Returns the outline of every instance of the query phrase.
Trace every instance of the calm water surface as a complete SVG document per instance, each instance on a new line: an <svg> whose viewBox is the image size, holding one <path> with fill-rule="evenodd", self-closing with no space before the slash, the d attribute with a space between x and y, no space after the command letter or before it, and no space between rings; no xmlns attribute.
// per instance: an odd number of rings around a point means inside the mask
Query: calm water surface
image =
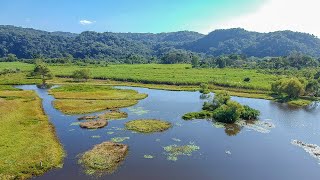
<svg viewBox="0 0 320 180"><path fill-rule="evenodd" d="M297 179L320 180L320 167L319 162L297 146L291 145L291 140L296 139L306 142L320 145L320 112L318 107L312 107L304 109L294 109L280 104L265 100L234 97L233 99L243 104L249 105L261 111L260 120L272 122L275 126L269 133L262 133L246 128L241 128L239 132L231 136L226 133L224 128L215 128L212 122L204 120L186 121L182 120L181 116L188 112L200 110L204 101L199 98L200 92L181 92L157 90L152 90L144 88L130 88L149 95L146 99L140 101L134 108L141 112L126 108L121 109L129 114L128 119L111 121L107 127L93 131L82 129L77 125L72 125L80 115L76 116L68 116L55 109L52 105L54 98L48 94L46 90L38 89L34 85L17 86L26 90L35 90L43 100L43 106L46 113L55 127L57 135L66 152L63 168L51 170L42 176L33 179L97 179L83 173L82 167L77 163L79 154L91 149L95 145L109 140L113 137L130 137L130 139L122 142L129 145L130 152L122 166L113 175L105 175L100 179L129 179L134 180L151 179L155 180L174 179L199 179L203 180L214 179L232 180L236 179L245 180L269 180L288 179L293 180ZM166 120L172 122L173 127L167 131L149 135L134 133L124 130L120 130L116 128L124 128L124 123L130 120L142 118L153 118ZM190 156L179 156L177 161L169 161L162 147L174 144L184 145L193 142L201 148ZM154 159L144 159L145 154L153 155ZM172 138L180 139L180 142L175 142ZM100 136L100 138L92 138L92 136ZM115 134L108 134L109 130ZM228 150L232 154L226 153Z"/></svg>

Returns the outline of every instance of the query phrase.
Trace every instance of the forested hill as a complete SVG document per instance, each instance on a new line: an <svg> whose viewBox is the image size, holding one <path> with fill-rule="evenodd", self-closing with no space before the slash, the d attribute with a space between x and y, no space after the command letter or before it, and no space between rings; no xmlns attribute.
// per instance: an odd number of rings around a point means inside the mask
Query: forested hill
<svg viewBox="0 0 320 180"><path fill-rule="evenodd" d="M313 56L320 57L320 40L314 36L309 34L287 31L282 31L270 33L263 33L251 32L241 29L216 30L207 35L203 35L197 32L185 31L155 34L149 33L114 33L110 32L100 33L87 31L79 34L64 32L49 32L26 28L11 26L0 26L0 57L4 57L10 54L14 54L19 58L31 58L36 55L41 55L45 57L57 58L71 55L76 58L89 58L110 59L125 58L131 56L138 56L148 58L154 56L158 58L169 52L180 52L191 51L216 56L224 54L240 54L248 56L264 57L267 56L284 56L289 54L294 51Z"/></svg>
<svg viewBox="0 0 320 180"><path fill-rule="evenodd" d="M247 31L243 29L236 28L236 29L217 30L210 33L206 36L200 39L190 43L183 47L186 49L197 52L200 52L217 56L223 54L244 54L247 56L265 57L268 56L285 56L289 54L294 51L300 52L304 54L310 55L316 57L320 57L320 39L315 36L305 33L296 32L288 31L280 31L268 33L260 33Z"/></svg>

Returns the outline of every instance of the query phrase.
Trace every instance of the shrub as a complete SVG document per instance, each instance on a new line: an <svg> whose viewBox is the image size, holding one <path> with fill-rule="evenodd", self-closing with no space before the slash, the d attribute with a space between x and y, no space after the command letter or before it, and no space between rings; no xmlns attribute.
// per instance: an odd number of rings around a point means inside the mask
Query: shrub
<svg viewBox="0 0 320 180"><path fill-rule="evenodd" d="M290 98L296 98L300 96L304 93L304 85L296 78L292 78L290 79L283 79L279 80L274 83L273 83L271 88L273 92L279 95L280 95L284 93L285 94Z"/></svg>
<svg viewBox="0 0 320 180"><path fill-rule="evenodd" d="M72 75L72 76L75 81L79 81L83 80L87 81L90 77L91 74L89 69L78 69L80 70L75 70Z"/></svg>
<svg viewBox="0 0 320 180"><path fill-rule="evenodd" d="M200 119L205 119L212 118L212 113L208 111L201 111L199 112L191 112L184 115L183 116L182 118L185 120Z"/></svg>
<svg viewBox="0 0 320 180"><path fill-rule="evenodd" d="M245 77L243 81L246 82L250 82L251 79L248 77L246 77L246 79Z"/></svg>
<svg viewBox="0 0 320 180"><path fill-rule="evenodd" d="M202 83L200 85L200 91L198 92L205 94L209 94L210 93L209 89L208 84Z"/></svg>
<svg viewBox="0 0 320 180"><path fill-rule="evenodd" d="M227 104L225 104L219 107L213 111L213 117L216 121L226 123L231 124L237 121L242 113L244 109L239 103L232 101L228 101Z"/></svg>
<svg viewBox="0 0 320 180"><path fill-rule="evenodd" d="M246 105L242 107L245 109L242 112L240 116L241 119L248 120L256 120L260 114L260 111L257 110L250 107Z"/></svg>

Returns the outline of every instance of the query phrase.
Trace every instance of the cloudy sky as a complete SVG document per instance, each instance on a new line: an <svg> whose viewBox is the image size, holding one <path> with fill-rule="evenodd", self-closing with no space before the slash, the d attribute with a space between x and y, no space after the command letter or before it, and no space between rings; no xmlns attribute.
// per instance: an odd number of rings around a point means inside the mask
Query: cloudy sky
<svg viewBox="0 0 320 180"><path fill-rule="evenodd" d="M250 30L262 32L267 32L281 30L289 30L305 32L320 36L319 16L318 11L320 4L319 0L0 0L0 25L13 25L33 28L50 31L58 31L79 32L90 30L101 32L109 31L116 32L154 32L152 33L186 30L201 32L206 34L216 29L237 27L241 27Z"/></svg>

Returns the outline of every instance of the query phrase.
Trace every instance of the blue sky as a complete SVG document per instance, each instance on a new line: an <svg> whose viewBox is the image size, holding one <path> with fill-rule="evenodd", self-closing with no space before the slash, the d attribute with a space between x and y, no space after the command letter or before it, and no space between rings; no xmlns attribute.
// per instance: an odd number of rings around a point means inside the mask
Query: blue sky
<svg viewBox="0 0 320 180"><path fill-rule="evenodd" d="M272 31L286 29L305 31L310 32L312 28L306 29L295 27L294 24L299 24L299 22L291 22L287 26L283 26L290 18L278 20L275 18L285 16L277 13L281 11L289 12L292 7L273 12L274 8L287 5L288 0L0 0L0 25L13 25L51 31L57 31L80 32L90 30L101 32L109 31L116 32L154 32L152 33L186 30L201 32L206 33L218 28L242 27L249 30L266 31ZM297 8L309 1L316 2L316 0L291 0L290 3L296 2ZM315 31L320 33L320 29L313 27ZM305 22L302 18L301 22Z"/></svg>

